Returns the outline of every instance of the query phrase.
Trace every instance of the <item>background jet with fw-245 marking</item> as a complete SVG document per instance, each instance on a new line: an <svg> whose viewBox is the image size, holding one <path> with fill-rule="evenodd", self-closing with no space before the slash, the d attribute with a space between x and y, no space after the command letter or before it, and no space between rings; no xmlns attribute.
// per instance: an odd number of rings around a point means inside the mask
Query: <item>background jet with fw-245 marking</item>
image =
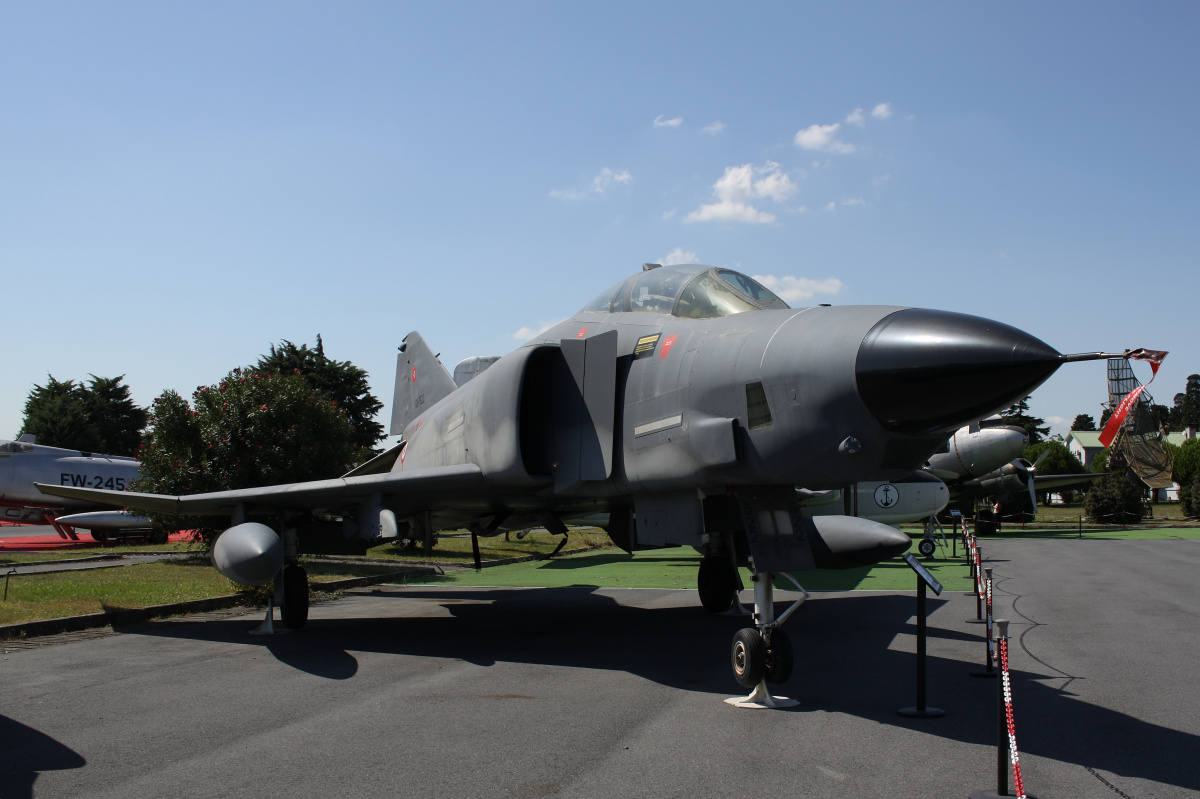
<svg viewBox="0 0 1200 799"><path fill-rule="evenodd" d="M690 544L705 553L697 580L705 606L729 605L735 584L735 564L748 564L755 575L755 627L739 631L731 653L735 677L748 688L786 681L791 671L791 648L774 617L771 575L815 568L848 568L888 559L909 549L908 536L883 524L848 516L805 516L794 487L823 491L871 480L897 480L920 468L958 427L1002 409L1028 394L1066 361L1096 358L1101 354L1066 356L1021 330L978 317L916 308L855 306L792 308L754 280L733 270L696 265L662 267L649 265L608 289L570 318L483 369L459 387L416 332L399 347L392 426L402 443L338 479L183 496L166 496L46 486L47 493L101 500L137 510L195 515L228 515L232 525L213 543L213 562L227 577L250 585L276 580L285 624L299 627L307 615L307 582L296 560L301 553L361 550L386 539L465 527L479 535L538 525L560 534L573 519L605 514L609 536L625 550ZM316 515L341 515L342 522L318 521Z"/></svg>

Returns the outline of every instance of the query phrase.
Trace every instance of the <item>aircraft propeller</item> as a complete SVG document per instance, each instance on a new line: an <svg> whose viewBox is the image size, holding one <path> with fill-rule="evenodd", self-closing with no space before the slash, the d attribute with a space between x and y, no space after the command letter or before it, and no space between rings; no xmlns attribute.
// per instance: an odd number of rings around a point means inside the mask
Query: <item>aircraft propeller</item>
<svg viewBox="0 0 1200 799"><path fill-rule="evenodd" d="M1035 482L1037 467L1049 453L1049 448L1045 448L1038 456L1032 464L1022 458L1014 462L1014 464L1024 477L1028 488L1032 511L1036 512L1037 503L1036 499Z"/></svg>

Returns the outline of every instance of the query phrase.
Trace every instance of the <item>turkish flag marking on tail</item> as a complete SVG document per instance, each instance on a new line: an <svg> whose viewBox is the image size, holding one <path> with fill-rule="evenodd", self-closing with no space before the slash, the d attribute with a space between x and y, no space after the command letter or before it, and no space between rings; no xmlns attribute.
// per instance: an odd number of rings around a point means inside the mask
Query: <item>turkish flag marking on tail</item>
<svg viewBox="0 0 1200 799"><path fill-rule="evenodd" d="M1106 448L1110 446L1123 422L1141 394L1148 384L1140 386L1125 396L1106 424L1100 436L1100 443ZM1151 383L1156 376L1158 369L1169 352L1163 351L1156 351L1139 348L1128 353L1125 357L1150 363L1152 371Z"/></svg>

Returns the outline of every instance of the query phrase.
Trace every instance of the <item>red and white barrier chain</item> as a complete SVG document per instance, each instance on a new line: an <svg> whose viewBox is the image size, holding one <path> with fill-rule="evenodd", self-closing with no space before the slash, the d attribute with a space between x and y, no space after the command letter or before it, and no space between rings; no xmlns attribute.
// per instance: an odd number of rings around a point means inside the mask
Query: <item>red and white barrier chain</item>
<svg viewBox="0 0 1200 799"><path fill-rule="evenodd" d="M981 601L983 600L985 591L983 583L983 577L981 561L981 552L977 544L974 549L974 556L976 580L976 591Z"/></svg>
<svg viewBox="0 0 1200 799"><path fill-rule="evenodd" d="M1026 796L1021 772L1016 739L1008 658L1008 642L1006 637L1000 637L999 645L1002 686L1008 736L1010 760L1014 777L1014 783L1017 799L1025 799Z"/></svg>
<svg viewBox="0 0 1200 799"><path fill-rule="evenodd" d="M986 580L986 628L988 652L989 661L994 664L997 659L995 643L993 633L993 604L992 581L990 578ZM989 671L991 667L989 664Z"/></svg>

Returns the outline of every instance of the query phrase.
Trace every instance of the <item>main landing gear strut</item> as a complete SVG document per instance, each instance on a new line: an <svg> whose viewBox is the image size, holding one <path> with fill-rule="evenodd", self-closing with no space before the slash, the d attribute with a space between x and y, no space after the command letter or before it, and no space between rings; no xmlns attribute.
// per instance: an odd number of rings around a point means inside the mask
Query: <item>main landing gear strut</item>
<svg viewBox="0 0 1200 799"><path fill-rule="evenodd" d="M299 629L307 623L309 608L309 592L307 574L303 567L293 564L284 567L275 580L275 590L269 598L264 621L252 634L273 634ZM287 630L276 630L274 626L274 608L279 606L280 620Z"/></svg>
<svg viewBox="0 0 1200 799"><path fill-rule="evenodd" d="M731 662L735 678L742 686L753 691L748 697L736 697L724 700L729 704L740 707L757 708L778 708L793 707L799 703L795 700L771 695L767 685L781 685L790 678L793 667L793 656L790 640L780 627L784 622L810 595L788 573L780 573L803 594L777 620L774 615L773 592L774 573L755 573L753 577L754 589L754 626L741 629L734 636L731 652Z"/></svg>

